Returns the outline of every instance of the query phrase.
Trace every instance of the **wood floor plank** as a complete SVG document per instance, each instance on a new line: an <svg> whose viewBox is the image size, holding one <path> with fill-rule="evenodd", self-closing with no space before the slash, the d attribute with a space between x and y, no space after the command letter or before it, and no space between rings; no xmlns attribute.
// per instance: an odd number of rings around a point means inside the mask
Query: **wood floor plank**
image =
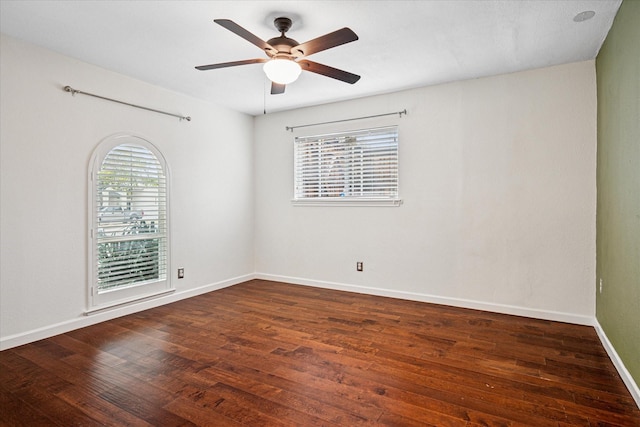
<svg viewBox="0 0 640 427"><path fill-rule="evenodd" d="M48 389L40 384L33 384L11 393L13 397L19 401L28 402L29 406L36 408L40 412L47 415L52 421L55 420L56 424L64 426L98 426L100 423L82 411L75 405L67 402L59 398ZM50 415L55 413L55 418Z"/></svg>
<svg viewBox="0 0 640 427"><path fill-rule="evenodd" d="M176 426L193 426L194 424L187 420L163 408L165 402L158 402L136 392L118 386L104 392L99 395L99 397L128 412L138 419L143 420L151 425L171 427Z"/></svg>
<svg viewBox="0 0 640 427"><path fill-rule="evenodd" d="M131 414L125 410L102 398L98 394L88 393L85 388L73 386L61 391L56 394L56 397L74 406L101 425L106 426L122 426L151 427L151 424Z"/></svg>
<svg viewBox="0 0 640 427"><path fill-rule="evenodd" d="M265 426L554 426L609 426L640 427L640 412L591 327L352 293L254 279L238 285L0 352L0 425Z"/></svg>
<svg viewBox="0 0 640 427"><path fill-rule="evenodd" d="M49 426L61 425L55 421L56 415L53 418L48 416L38 408L22 400L17 396L7 390L0 383L0 426L14 427Z"/></svg>
<svg viewBox="0 0 640 427"><path fill-rule="evenodd" d="M306 387L302 384L271 374L245 367L241 368L236 364L221 362L206 371L209 374L225 383L248 392L255 393L266 399L273 400L285 404L290 407L295 408L304 413L320 419L333 425L346 425L353 426L370 424L366 418L354 414L353 408L346 408L333 404L334 397L326 393ZM264 385L270 387L265 390Z"/></svg>

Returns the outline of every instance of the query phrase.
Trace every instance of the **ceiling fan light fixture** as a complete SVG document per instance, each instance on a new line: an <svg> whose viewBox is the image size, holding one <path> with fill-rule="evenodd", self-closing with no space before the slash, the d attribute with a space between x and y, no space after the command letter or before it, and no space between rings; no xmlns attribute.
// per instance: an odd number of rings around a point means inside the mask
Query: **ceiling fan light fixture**
<svg viewBox="0 0 640 427"><path fill-rule="evenodd" d="M268 78L273 82L280 84L288 84L294 82L299 76L302 70L298 63L290 59L275 58L265 63L263 69Z"/></svg>

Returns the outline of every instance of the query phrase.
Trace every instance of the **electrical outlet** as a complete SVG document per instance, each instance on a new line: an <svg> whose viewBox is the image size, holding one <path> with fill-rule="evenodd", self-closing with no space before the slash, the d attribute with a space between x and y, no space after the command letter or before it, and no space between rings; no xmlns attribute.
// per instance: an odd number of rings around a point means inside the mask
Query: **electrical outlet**
<svg viewBox="0 0 640 427"><path fill-rule="evenodd" d="M358 262L357 261L356 266L357 271L362 272L363 270L363 262Z"/></svg>
<svg viewBox="0 0 640 427"><path fill-rule="evenodd" d="M180 279L184 278L184 268L178 268L178 279Z"/></svg>
<svg viewBox="0 0 640 427"><path fill-rule="evenodd" d="M601 277L599 280L599 293L602 294L603 290L603 280Z"/></svg>

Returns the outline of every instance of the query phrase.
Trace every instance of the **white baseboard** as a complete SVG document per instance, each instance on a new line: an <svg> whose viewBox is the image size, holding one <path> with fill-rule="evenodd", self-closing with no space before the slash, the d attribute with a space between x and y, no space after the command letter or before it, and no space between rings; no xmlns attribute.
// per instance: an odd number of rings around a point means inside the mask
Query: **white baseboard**
<svg viewBox="0 0 640 427"><path fill-rule="evenodd" d="M528 308L524 307L447 297L388 289L362 286L301 278L260 273L256 273L255 278L259 279L277 281L309 286L389 297L452 306L520 316L582 325L593 326L594 317L584 315Z"/></svg>
<svg viewBox="0 0 640 427"><path fill-rule="evenodd" d="M640 408L640 389L629 372L628 371L616 351L597 319L594 319L594 327L609 357L616 368L624 383L635 401L637 406Z"/></svg>
<svg viewBox="0 0 640 427"><path fill-rule="evenodd" d="M461 307L549 320L593 326L595 320L591 317L567 313L539 310L507 305L495 304L462 299L443 297L425 294L346 284L293 277L260 273L252 273L196 288L173 293L155 298L139 301L98 312L88 317L79 313L78 317L55 324L0 338L0 351L105 321L170 303L227 287L257 278L267 280L278 281L309 286L404 299Z"/></svg>
<svg viewBox="0 0 640 427"><path fill-rule="evenodd" d="M0 338L0 351L39 340L112 319L221 289L254 279L277 281L308 286L381 296L482 310L493 312L590 326L594 327L606 351L638 406L640 407L640 389L618 355L596 318L577 314L534 309L522 307L425 294L331 282L262 273L255 273L241 276L152 299L125 305L89 316L83 316L22 333Z"/></svg>
<svg viewBox="0 0 640 427"><path fill-rule="evenodd" d="M386 289L360 286L347 284L260 273L256 273L254 278L259 279L284 282L314 287L339 290L424 302L474 309L546 320L557 321L594 327L606 351L638 406L640 407L640 390L621 360L595 317L576 314L559 312L483 302L463 299L445 297Z"/></svg>
<svg viewBox="0 0 640 427"><path fill-rule="evenodd" d="M0 338L0 351L57 335L81 328L141 311L156 307L224 288L256 278L254 274L248 274L222 281L183 291L179 291L166 295L151 299L134 302L111 309L98 312L89 316L81 314L77 317L66 321L21 333Z"/></svg>

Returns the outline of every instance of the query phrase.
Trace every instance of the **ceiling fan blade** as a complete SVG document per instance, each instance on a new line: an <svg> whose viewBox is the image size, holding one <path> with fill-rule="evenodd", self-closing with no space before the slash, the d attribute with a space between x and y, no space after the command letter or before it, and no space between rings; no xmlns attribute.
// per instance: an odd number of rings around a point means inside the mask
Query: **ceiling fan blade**
<svg viewBox="0 0 640 427"><path fill-rule="evenodd" d="M358 40L358 36L349 28L346 27L298 45L291 49L291 53L298 58L306 56L331 48L354 41Z"/></svg>
<svg viewBox="0 0 640 427"><path fill-rule="evenodd" d="M221 63L207 65L197 66L195 68L202 71L207 70L222 68L235 66L251 64L258 63L264 63L270 60L266 58L257 58L253 59L237 61Z"/></svg>
<svg viewBox="0 0 640 427"><path fill-rule="evenodd" d="M277 94L281 94L285 92L285 87L286 85L273 82L272 83L271 90L271 94L273 95Z"/></svg>
<svg viewBox="0 0 640 427"><path fill-rule="evenodd" d="M303 70L309 71L342 81L347 83L352 84L356 83L360 78L360 76L349 72L338 69L315 62L306 60L298 61Z"/></svg>
<svg viewBox="0 0 640 427"><path fill-rule="evenodd" d="M255 45L264 51L270 56L271 56L277 53L277 50L266 42L258 37L232 21L227 19L217 19L213 21L218 24Z"/></svg>

